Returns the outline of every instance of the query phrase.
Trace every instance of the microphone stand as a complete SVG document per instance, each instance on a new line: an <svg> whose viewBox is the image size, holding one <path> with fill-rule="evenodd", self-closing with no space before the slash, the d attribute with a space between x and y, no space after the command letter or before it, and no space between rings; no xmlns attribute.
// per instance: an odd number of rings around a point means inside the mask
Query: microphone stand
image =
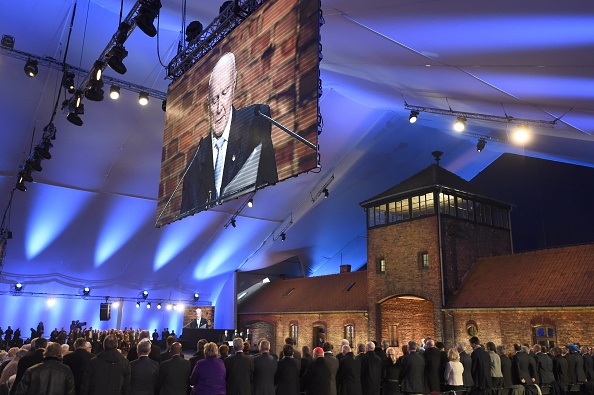
<svg viewBox="0 0 594 395"><path fill-rule="evenodd" d="M260 110L261 106L257 105L254 109L254 113L258 116L261 116L290 135L314 150L317 150L317 146L312 143L306 139L290 130L272 118L264 114Z"/></svg>

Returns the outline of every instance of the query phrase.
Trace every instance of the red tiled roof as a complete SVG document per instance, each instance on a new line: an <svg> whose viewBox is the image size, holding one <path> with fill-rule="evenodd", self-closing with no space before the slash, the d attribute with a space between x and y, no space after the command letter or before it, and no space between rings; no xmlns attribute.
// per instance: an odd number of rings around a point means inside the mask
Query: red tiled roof
<svg viewBox="0 0 594 395"><path fill-rule="evenodd" d="M484 258L478 260L464 279L457 293L448 305L449 309L464 308L553 307L561 307L594 306L594 244L549 249L517 254Z"/></svg>
<svg viewBox="0 0 594 395"><path fill-rule="evenodd" d="M245 296L245 300L239 302L238 309L239 314L258 313L279 313L353 311L367 311L367 271L357 271L324 276L312 277L287 280L281 280L269 283L262 287L252 295Z"/></svg>

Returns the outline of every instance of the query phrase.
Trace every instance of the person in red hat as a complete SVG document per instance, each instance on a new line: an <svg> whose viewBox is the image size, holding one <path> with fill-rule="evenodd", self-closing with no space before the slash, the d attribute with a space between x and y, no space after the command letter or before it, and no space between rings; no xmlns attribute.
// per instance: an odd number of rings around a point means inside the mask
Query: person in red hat
<svg viewBox="0 0 594 395"><path fill-rule="evenodd" d="M315 347L313 354L314 360L308 365L302 378L302 382L305 389L306 395L330 395L330 385L331 369L329 364L324 357L324 350L320 347Z"/></svg>

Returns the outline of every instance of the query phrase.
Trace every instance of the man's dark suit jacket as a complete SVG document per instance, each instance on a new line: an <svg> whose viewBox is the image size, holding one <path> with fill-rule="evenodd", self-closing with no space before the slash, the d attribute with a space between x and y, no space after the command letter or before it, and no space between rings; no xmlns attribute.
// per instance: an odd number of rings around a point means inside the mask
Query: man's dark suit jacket
<svg viewBox="0 0 594 395"><path fill-rule="evenodd" d="M276 387L276 395L300 395L300 386L299 377L300 367L294 358L287 357L283 357L278 363L276 372L274 376L274 383Z"/></svg>
<svg viewBox="0 0 594 395"><path fill-rule="evenodd" d="M361 376L361 360L356 358L352 352L349 352L340 359L336 380L338 393L340 395L362 395Z"/></svg>
<svg viewBox="0 0 594 395"><path fill-rule="evenodd" d="M201 328L204 329L208 329L208 321L203 317L201 317L199 325L196 319L191 320L186 326L187 327L193 329L197 329Z"/></svg>
<svg viewBox="0 0 594 395"><path fill-rule="evenodd" d="M553 358L553 369L556 380L560 382L562 386L566 386L566 385L570 384L570 378L568 374L568 363L566 359L562 355L558 355Z"/></svg>
<svg viewBox="0 0 594 395"><path fill-rule="evenodd" d="M379 395L380 391L383 366L382 359L373 351L368 351L361 357L361 379L362 391L364 395Z"/></svg>
<svg viewBox="0 0 594 395"><path fill-rule="evenodd" d="M425 362L423 356L417 352L413 352L405 355L402 359L402 363L399 374L399 379L401 386L402 393L409 393L420 394L424 393L424 378Z"/></svg>
<svg viewBox="0 0 594 395"><path fill-rule="evenodd" d="M492 388L491 371L491 363L489 355L487 351L480 346L473 350L471 357L472 365L471 369L474 383L474 387L482 388L484 390Z"/></svg>
<svg viewBox="0 0 594 395"><path fill-rule="evenodd" d="M230 356L224 360L226 371L226 385L227 395L251 395L252 387L252 381L254 369L253 358L240 352L238 352L231 356Z"/></svg>
<svg viewBox="0 0 594 395"><path fill-rule="evenodd" d="M254 149L261 143L262 146L256 181L256 187L277 183L278 179L275 156L271 138L271 124L264 118L254 113L256 106L260 106L260 111L270 117L270 108L266 105L253 105L237 110L233 108L232 117L220 192L223 194L224 189L238 173ZM196 212L204 210L210 202L216 200L213 157L212 136L210 133L199 141L199 150L184 179L182 193L181 215L194 209Z"/></svg>
<svg viewBox="0 0 594 395"><path fill-rule="evenodd" d="M159 363L147 357L142 356L130 363L131 373L131 390L130 395L154 395L157 388L158 388L159 370Z"/></svg>
<svg viewBox="0 0 594 395"><path fill-rule="evenodd" d="M582 354L582 357L584 361L584 370L586 375L586 379L590 382L594 381L594 360L591 355L587 354Z"/></svg>
<svg viewBox="0 0 594 395"><path fill-rule="evenodd" d="M540 386L540 384L551 384L555 379L553 371L553 359L548 355L540 352L536 353L534 357L537 365L537 382Z"/></svg>
<svg viewBox="0 0 594 395"><path fill-rule="evenodd" d="M277 361L267 352L258 355L253 358L254 369L253 378L253 388L252 395L274 395L275 393L274 380L277 369Z"/></svg>
<svg viewBox="0 0 594 395"><path fill-rule="evenodd" d="M530 355L525 352L519 351L512 357L512 379L514 385L527 384L532 384L532 378L536 378L536 369L531 359ZM523 378L524 382L521 382Z"/></svg>
<svg viewBox="0 0 594 395"><path fill-rule="evenodd" d="M442 381L443 373L440 369L441 367L441 358L442 358L440 350L436 347L430 347L425 350L423 355L425 362L425 378L428 390L428 392L440 392L440 382Z"/></svg>
<svg viewBox="0 0 594 395"><path fill-rule="evenodd" d="M68 366L69 366L74 376L75 382L75 390L77 395L81 394L80 393L80 388L84 374L86 370L88 363L95 355L89 352L84 349L78 348L80 349L76 349L71 353L63 356L63 363Z"/></svg>
<svg viewBox="0 0 594 395"><path fill-rule="evenodd" d="M577 382L577 376L576 361L574 357L575 354L569 353L568 353L564 356L568 363L568 368L567 373L568 371L569 384L573 384Z"/></svg>
<svg viewBox="0 0 594 395"><path fill-rule="evenodd" d="M472 369L472 361L470 355L464 351L459 353L460 361L462 364L464 369L462 374L463 380L463 386L469 388L474 386L474 381L473 381L471 369ZM511 381L509 384L511 385Z"/></svg>
<svg viewBox="0 0 594 395"><path fill-rule="evenodd" d="M503 377L503 384L505 388L510 387L513 385L512 373L512 364L511 360L507 355L503 354L501 356L500 354L501 365L501 369Z"/></svg>
<svg viewBox="0 0 594 395"><path fill-rule="evenodd" d="M306 395L330 395L330 379L331 369L329 363L322 357L318 357L311 362L307 367L302 379L303 385L305 389Z"/></svg>
<svg viewBox="0 0 594 395"><path fill-rule="evenodd" d="M586 382L586 376L584 368L584 360L580 354L576 352L575 351L572 355L575 362L576 374L576 383L582 383Z"/></svg>
<svg viewBox="0 0 594 395"><path fill-rule="evenodd" d="M160 363L161 350L160 347L154 344L151 344L151 351L149 354L149 358L157 362L158 363ZM139 358L138 357L138 356L136 347L132 347L129 351L127 355L127 359L131 362Z"/></svg>
<svg viewBox="0 0 594 395"><path fill-rule="evenodd" d="M39 363L43 362L43 356L44 350L40 349L24 356L19 360L17 367L17 371L16 375L15 380L11 389L10 394L13 395L16 393L16 389L19 383L22 379L27 369L32 366Z"/></svg>
<svg viewBox="0 0 594 395"><path fill-rule="evenodd" d="M331 394L335 395L337 393L336 384L336 377L339 366L339 362L337 358L330 352L325 352L324 357L326 361L329 365L331 370L330 383L331 387L330 392L331 390Z"/></svg>
<svg viewBox="0 0 594 395"><path fill-rule="evenodd" d="M158 385L159 389L158 395L187 395L189 390L190 368L190 361L182 358L178 355L174 355L169 359L160 364Z"/></svg>

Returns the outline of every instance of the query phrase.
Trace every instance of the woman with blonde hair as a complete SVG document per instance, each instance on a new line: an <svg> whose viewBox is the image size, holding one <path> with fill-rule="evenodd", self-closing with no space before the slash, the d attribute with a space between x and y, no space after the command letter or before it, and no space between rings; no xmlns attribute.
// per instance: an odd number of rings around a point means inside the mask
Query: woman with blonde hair
<svg viewBox="0 0 594 395"><path fill-rule="evenodd" d="M395 347L388 347L386 350L386 354L387 358L384 362L383 369L383 381L384 395L400 395L399 373L400 369L400 360L397 356L397 351L400 351Z"/></svg>
<svg viewBox="0 0 594 395"><path fill-rule="evenodd" d="M191 395L217 395L226 393L226 369L224 363L221 359L217 358L218 354L218 348L217 344L213 342L209 342L204 347L204 352L205 358L196 362L190 377L190 383L193 387Z"/></svg>
<svg viewBox="0 0 594 395"><path fill-rule="evenodd" d="M464 368L460 360L458 351L454 348L450 348L447 353L449 361L446 365L444 375L446 386L446 391L456 391L464 389L463 384L463 380L462 375Z"/></svg>

